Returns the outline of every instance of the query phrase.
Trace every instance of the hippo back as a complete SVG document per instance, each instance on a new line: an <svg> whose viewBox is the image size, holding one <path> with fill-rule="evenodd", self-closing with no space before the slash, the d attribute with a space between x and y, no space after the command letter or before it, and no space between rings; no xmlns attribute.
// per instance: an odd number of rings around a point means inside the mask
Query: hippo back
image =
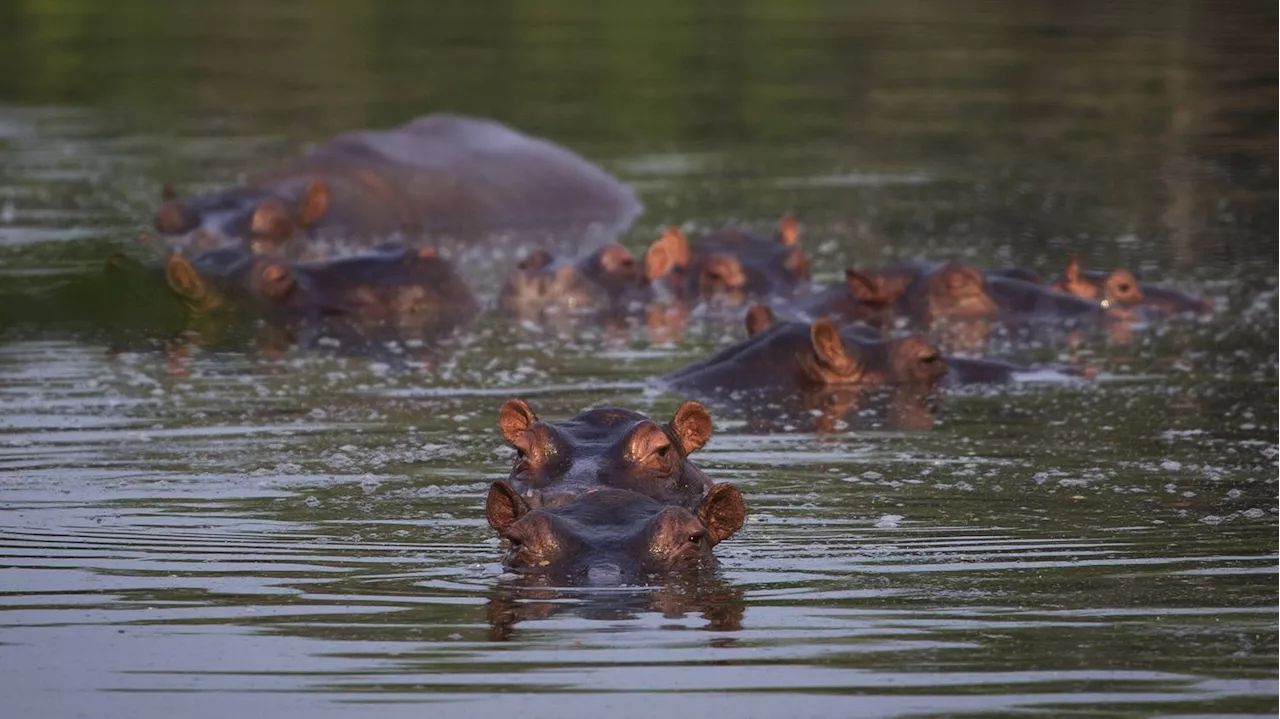
<svg viewBox="0 0 1280 719"><path fill-rule="evenodd" d="M393 130L348 132L316 145L307 155L256 178L255 184L278 186L304 185L311 177L322 176L335 188L334 222L351 234L386 232L388 215L404 230L465 236L501 231L544 230L597 225L616 235L641 212L641 205L632 191L605 171L559 145L523 134L491 120L444 114L423 116ZM343 207L344 193L355 203L370 206Z"/></svg>

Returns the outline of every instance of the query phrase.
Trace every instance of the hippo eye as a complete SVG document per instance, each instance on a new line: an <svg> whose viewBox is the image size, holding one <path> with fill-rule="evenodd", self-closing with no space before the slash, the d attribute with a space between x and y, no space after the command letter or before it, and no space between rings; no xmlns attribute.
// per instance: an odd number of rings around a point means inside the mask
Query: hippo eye
<svg viewBox="0 0 1280 719"><path fill-rule="evenodd" d="M689 535L687 539L690 544L701 544L706 537L706 531L701 531L694 532Z"/></svg>
<svg viewBox="0 0 1280 719"><path fill-rule="evenodd" d="M939 355L935 353L920 356L920 362L927 364L933 364L937 362L941 359Z"/></svg>
<svg viewBox="0 0 1280 719"><path fill-rule="evenodd" d="M665 459L668 457L670 450L670 445L661 445L656 451L657 456L660 458Z"/></svg>
<svg viewBox="0 0 1280 719"><path fill-rule="evenodd" d="M1127 283L1123 283L1118 286L1118 290L1123 293L1127 293L1130 289L1130 285Z"/></svg>

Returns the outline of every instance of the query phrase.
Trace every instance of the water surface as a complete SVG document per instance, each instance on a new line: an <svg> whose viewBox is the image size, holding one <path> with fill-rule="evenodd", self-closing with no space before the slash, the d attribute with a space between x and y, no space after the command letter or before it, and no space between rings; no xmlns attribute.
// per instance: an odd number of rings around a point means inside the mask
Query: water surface
<svg viewBox="0 0 1280 719"><path fill-rule="evenodd" d="M1277 451L1276 7L1261 2L965 2L688 4L476 3L443 9L400 3L61 2L0 7L0 642L0 693L13 716L314 716L332 714L591 717L686 712L739 716L1274 715L1277 709ZM200 326L163 292L112 285L101 264L145 229L165 183L187 192L215 189L345 128L387 126L435 109L490 115L576 148L638 188L649 210L621 240L638 250L671 221L693 230L736 221L765 229L788 209L800 216L819 281L835 281L846 266L920 255L1058 271L1068 254L1208 296L1221 308L1217 319L1140 328L1132 338L1088 337L1006 349L1020 362L1087 362L1101 370L1097 381L1042 381L948 395L931 431L895 428L874 413L827 433L756 426L722 411L700 466L743 489L750 509L746 529L718 549L722 567L712 582L590 591L533 590L501 577L499 545L482 517L484 490L510 466L495 426L496 409L507 396L525 396L544 418L564 418L587 406L618 403L666 419L682 401L648 381L736 339L739 328L704 321L680 337L513 328L491 318L441 347L395 346L353 355L324 348L275 352L257 329Z"/></svg>

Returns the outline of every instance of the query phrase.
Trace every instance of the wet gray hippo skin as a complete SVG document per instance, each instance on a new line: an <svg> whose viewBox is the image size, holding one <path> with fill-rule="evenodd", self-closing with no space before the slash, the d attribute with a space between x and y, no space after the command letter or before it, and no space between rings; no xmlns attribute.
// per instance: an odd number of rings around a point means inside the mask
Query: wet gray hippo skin
<svg viewBox="0 0 1280 719"><path fill-rule="evenodd" d="M516 460L507 483L532 506L555 506L585 493L606 488L631 490L667 504L695 507L712 484L710 479L689 460L687 456L701 448L711 436L711 418L705 407L695 402L684 402L668 424L661 425L642 414L621 408L593 408L561 422L541 422L528 404L519 398L506 401L499 412L499 425L506 443L516 450Z"/></svg>
<svg viewBox="0 0 1280 719"><path fill-rule="evenodd" d="M533 507L505 482L492 483L486 501L486 517L491 527L510 543L503 565L519 572L547 574L567 582L600 585L628 583L680 571L714 566L713 547L733 535L745 522L746 508L738 488L728 484L715 485L691 508L669 505L634 491L606 488L583 494L553 507Z"/></svg>
<svg viewBox="0 0 1280 719"><path fill-rule="evenodd" d="M511 230L551 230L598 225L615 234L629 224L643 209L632 191L607 173L563 147L519 132L491 120L443 114L424 116L393 130L349 132L317 144L304 157L284 162L252 178L249 186L186 199L168 198L156 215L156 230L178 242L217 243L222 237L277 245L301 238L329 237L384 238L395 233L445 235L464 238Z"/></svg>

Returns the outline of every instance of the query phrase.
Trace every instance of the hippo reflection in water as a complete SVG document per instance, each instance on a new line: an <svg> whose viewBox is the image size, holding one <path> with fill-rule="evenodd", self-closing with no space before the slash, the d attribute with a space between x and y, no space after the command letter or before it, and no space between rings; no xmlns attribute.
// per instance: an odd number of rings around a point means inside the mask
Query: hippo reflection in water
<svg viewBox="0 0 1280 719"><path fill-rule="evenodd" d="M510 544L503 565L519 572L544 574L561 581L599 585L628 584L708 568L714 564L713 548L739 530L745 521L746 507L739 490L731 484L713 485L693 509L666 504L631 490L602 489L586 492L561 505L533 508L508 483L500 481L491 485L486 503L487 522Z"/></svg>
<svg viewBox="0 0 1280 719"><path fill-rule="evenodd" d="M590 230L600 229L604 238L623 230L642 210L633 192L612 176L563 147L521 133L491 120L441 114L424 116L393 130L349 132L320 143L302 157L284 162L252 178L247 186L180 200L168 192L154 220L167 246L206 248L247 243L257 252L281 253L293 257L317 257L311 246L318 238L380 240L396 235L446 237L467 241L502 233L536 232L540 238L562 240L567 249L580 249L584 242L597 242Z"/></svg>
<svg viewBox="0 0 1280 719"><path fill-rule="evenodd" d="M560 505L586 492L606 488L630 490L659 501L691 509L696 507L713 483L687 456L704 446L712 433L712 421L707 409L695 402L684 402L668 424L661 425L642 414L622 408L592 408L561 422L541 422L528 404L519 398L506 401L500 411L499 423L505 442L516 450L516 460L507 483L532 507Z"/></svg>
<svg viewBox="0 0 1280 719"><path fill-rule="evenodd" d="M495 584L490 590L485 612L491 641L508 641L517 635L520 623L567 615L591 620L617 622L635 619L641 615L655 612L668 619L680 619L694 613L706 622L700 626L682 624L682 628L719 633L741 630L747 609L744 590L725 581L709 568L701 566L690 570L664 574L661 584L641 587L631 591L615 588L603 593L590 588L574 591L557 582L557 577L543 573L524 573ZM738 642L732 635L713 634L706 638L711 646L732 646ZM574 600L566 602L566 596Z"/></svg>

